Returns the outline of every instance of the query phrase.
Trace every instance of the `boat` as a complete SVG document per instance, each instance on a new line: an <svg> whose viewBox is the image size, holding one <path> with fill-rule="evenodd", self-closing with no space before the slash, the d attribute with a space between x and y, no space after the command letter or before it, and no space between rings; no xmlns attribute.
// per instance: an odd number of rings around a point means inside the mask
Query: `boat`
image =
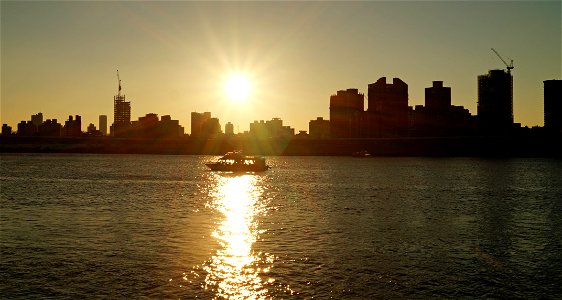
<svg viewBox="0 0 562 300"><path fill-rule="evenodd" d="M227 152L223 157L219 158L216 162L212 163L206 163L205 165L214 171L220 171L243 172L258 172L265 171L270 168L266 163L265 158L257 156L246 156L238 152Z"/></svg>
<svg viewBox="0 0 562 300"><path fill-rule="evenodd" d="M371 156L369 152L368 154L368 151L364 150L360 151L359 151L352 153L353 158L354 157L369 157Z"/></svg>

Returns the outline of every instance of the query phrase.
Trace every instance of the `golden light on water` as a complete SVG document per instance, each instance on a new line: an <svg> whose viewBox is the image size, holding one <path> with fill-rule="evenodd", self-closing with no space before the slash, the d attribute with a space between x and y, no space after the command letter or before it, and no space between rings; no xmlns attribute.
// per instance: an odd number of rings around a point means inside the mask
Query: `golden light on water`
<svg viewBox="0 0 562 300"><path fill-rule="evenodd" d="M245 175L229 177L216 176L220 186L214 196L215 201L211 205L222 214L224 218L213 233L213 237L217 239L220 245L210 262L204 266L207 276L205 280L206 287L210 287L216 290L215 298L244 299L262 299L267 297L267 290L264 286L265 281L271 283L272 279L260 277L269 271L267 267L260 267L263 263L272 264L273 257L259 253L254 253L252 246L257 240L259 234L256 217L264 211L265 207L260 202L261 191L256 185L256 175Z"/></svg>

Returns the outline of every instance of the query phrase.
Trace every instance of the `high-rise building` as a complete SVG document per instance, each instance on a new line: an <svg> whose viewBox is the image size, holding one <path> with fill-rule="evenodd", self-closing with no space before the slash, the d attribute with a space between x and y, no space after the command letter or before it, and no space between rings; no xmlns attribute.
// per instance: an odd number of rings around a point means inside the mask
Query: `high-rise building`
<svg viewBox="0 0 562 300"><path fill-rule="evenodd" d="M2 135L4 136L8 136L12 134L12 127L7 125L8 124L3 124L2 127Z"/></svg>
<svg viewBox="0 0 562 300"><path fill-rule="evenodd" d="M367 134L368 137L389 137L406 136L408 129L408 85L398 78L393 78L392 84L386 84L386 77L382 77L374 83L368 85L368 111L366 125L368 131Z"/></svg>
<svg viewBox="0 0 562 300"><path fill-rule="evenodd" d="M203 134L203 126L210 118L211 120L211 113L209 112L200 113L196 112L192 112L191 115L191 135L194 136L198 136Z"/></svg>
<svg viewBox="0 0 562 300"><path fill-rule="evenodd" d="M488 74L478 76L478 94L477 115L480 128L483 134L506 134L513 126L513 99L512 74L503 70L490 70Z"/></svg>
<svg viewBox="0 0 562 300"><path fill-rule="evenodd" d="M443 81L433 81L433 86L431 87L425 88L425 106L427 110L434 111L439 111L441 112L449 110L451 106L451 87L443 87Z"/></svg>
<svg viewBox="0 0 562 300"><path fill-rule="evenodd" d="M76 137L80 136L82 134L81 127L81 116L77 115L74 118L70 115L68 120L66 121L63 129L64 133L65 136Z"/></svg>
<svg viewBox="0 0 562 300"><path fill-rule="evenodd" d="M318 119L309 121L309 134L310 138L317 139L325 139L330 137L330 122L329 120L325 120L321 117L317 117L317 118Z"/></svg>
<svg viewBox="0 0 562 300"><path fill-rule="evenodd" d="M232 123L230 122L228 122L225 126L225 134L228 135L234 135L234 127Z"/></svg>
<svg viewBox="0 0 562 300"><path fill-rule="evenodd" d="M222 132L220 122L218 118L210 118L205 121L202 125L202 131L203 135L209 136L221 134Z"/></svg>
<svg viewBox="0 0 562 300"><path fill-rule="evenodd" d="M34 115L31 116L31 120L33 125L36 126L40 126L43 122L43 115L40 111L38 114Z"/></svg>
<svg viewBox="0 0 562 300"><path fill-rule="evenodd" d="M129 131L131 124L131 107L130 102L125 101L125 95L118 94L114 96L114 122L112 128L112 136L122 136L126 135L127 131Z"/></svg>
<svg viewBox="0 0 562 300"><path fill-rule="evenodd" d="M547 129L559 132L562 132L562 80L544 80L544 125Z"/></svg>
<svg viewBox="0 0 562 300"><path fill-rule="evenodd" d="M107 116L105 115L100 115L99 118L99 130L102 135L107 135Z"/></svg>
<svg viewBox="0 0 562 300"><path fill-rule="evenodd" d="M62 127L61 124L59 124L57 119L48 119L40 125L39 128L38 134L41 136L61 136L62 131Z"/></svg>
<svg viewBox="0 0 562 300"><path fill-rule="evenodd" d="M358 89L350 88L351 89L337 91L337 94L330 97L330 133L333 138L355 138L360 137L361 127L361 119L364 109L364 95L359 93Z"/></svg>

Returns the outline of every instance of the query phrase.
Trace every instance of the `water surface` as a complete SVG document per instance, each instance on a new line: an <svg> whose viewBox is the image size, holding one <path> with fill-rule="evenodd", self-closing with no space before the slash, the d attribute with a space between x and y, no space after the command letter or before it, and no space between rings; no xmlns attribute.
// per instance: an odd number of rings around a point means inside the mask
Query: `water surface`
<svg viewBox="0 0 562 300"><path fill-rule="evenodd" d="M7 299L50 298L222 298L335 298L339 299L382 298L447 298L470 297L513 298L562 298L562 161L542 159L410 158L268 157L272 170L258 174L234 174L209 172L203 163L216 158L209 156L189 156L40 154L18 155L2 154L1 159L0 192L0 295Z"/></svg>

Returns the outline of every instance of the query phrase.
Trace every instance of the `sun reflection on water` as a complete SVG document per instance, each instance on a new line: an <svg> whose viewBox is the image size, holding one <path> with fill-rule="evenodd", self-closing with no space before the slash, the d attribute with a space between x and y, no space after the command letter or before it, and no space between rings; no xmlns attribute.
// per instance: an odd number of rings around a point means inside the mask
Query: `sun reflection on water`
<svg viewBox="0 0 562 300"><path fill-rule="evenodd" d="M244 299L262 299L267 297L267 289L265 285L272 283L273 279L265 277L273 260L273 256L261 253L255 253L252 248L253 244L257 241L259 232L257 221L257 216L265 212L265 204L259 201L262 191L256 184L259 177L249 174L236 176L217 176L218 188L213 196L214 201L208 204L212 208L220 212L224 217L212 235L219 242L220 246L209 262L205 264L203 268L207 273L205 280L205 289L209 288L215 290L215 298Z"/></svg>

